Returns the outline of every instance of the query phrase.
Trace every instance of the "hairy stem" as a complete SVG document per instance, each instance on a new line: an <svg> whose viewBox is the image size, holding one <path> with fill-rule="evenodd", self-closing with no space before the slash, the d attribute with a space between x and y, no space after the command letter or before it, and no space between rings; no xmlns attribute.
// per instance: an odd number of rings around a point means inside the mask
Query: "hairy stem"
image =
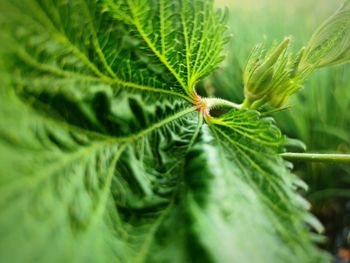
<svg viewBox="0 0 350 263"><path fill-rule="evenodd" d="M346 163L350 164L350 154L326 154L306 153L291 153L287 152L289 153L282 153L281 155L284 159L292 161L313 162L320 162L339 163Z"/></svg>
<svg viewBox="0 0 350 263"><path fill-rule="evenodd" d="M207 108L212 109L210 108L228 107L232 108L241 109L242 107L242 105L241 104L237 104L230 101L218 98L203 98L202 100L204 101L207 107Z"/></svg>

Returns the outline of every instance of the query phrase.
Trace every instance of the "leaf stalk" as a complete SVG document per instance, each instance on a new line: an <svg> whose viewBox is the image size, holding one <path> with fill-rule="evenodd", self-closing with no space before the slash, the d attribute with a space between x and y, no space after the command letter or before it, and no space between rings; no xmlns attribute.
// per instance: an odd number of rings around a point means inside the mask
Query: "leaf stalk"
<svg viewBox="0 0 350 263"><path fill-rule="evenodd" d="M296 153L286 152L288 153L284 153L280 154L283 158L290 161L311 162L318 162L337 163L343 163L350 164L350 154L327 154L307 153Z"/></svg>
<svg viewBox="0 0 350 263"><path fill-rule="evenodd" d="M205 102L207 108L209 109L225 107L233 108L238 109L242 109L242 104L237 104L227 100L218 98L205 98L201 99Z"/></svg>

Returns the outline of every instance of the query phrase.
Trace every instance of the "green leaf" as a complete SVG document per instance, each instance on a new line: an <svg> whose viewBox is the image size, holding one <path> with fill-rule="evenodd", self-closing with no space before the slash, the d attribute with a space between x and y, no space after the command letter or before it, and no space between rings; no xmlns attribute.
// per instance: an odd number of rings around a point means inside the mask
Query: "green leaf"
<svg viewBox="0 0 350 263"><path fill-rule="evenodd" d="M231 111L218 118L205 116L210 128L203 124L203 111L198 111L194 84L213 71L222 58L220 54L225 41L223 15L214 11L212 1L203 0L155 1L142 0L86 1L11 0L0 2L0 51L1 59L0 102L0 258L5 262L228 262L236 261L297 262L303 261L318 262L326 257L312 244L310 234L304 223L310 222L316 227L314 219L307 211L308 205L294 190L302 183L289 173L278 153L283 142L280 131L255 111Z"/></svg>
<svg viewBox="0 0 350 263"><path fill-rule="evenodd" d="M212 1L166 1L162 0L155 4L149 4L148 1L137 1L133 0L119 1L114 1L106 0L105 2L108 9L112 11L113 17L120 21L125 21L136 33L131 36L140 39L140 49L147 51L144 55L148 57L147 53L155 55L162 65L162 72L170 72L175 82L183 88L187 94L191 94L194 85L196 81L211 72L221 60L220 54L224 42L223 35L225 28L220 22L220 14L211 12Z"/></svg>
<svg viewBox="0 0 350 263"><path fill-rule="evenodd" d="M350 58L350 0L345 0L343 6L333 15L329 18L315 31L310 40L307 47L307 52L303 62L307 67L307 64L313 64L319 67L332 66L349 62Z"/></svg>
<svg viewBox="0 0 350 263"><path fill-rule="evenodd" d="M1 95L1 123L0 158L1 156L0 205L1 209L0 230L1 234L0 249L1 258L8 262L61 262L65 260L81 262L133 262L133 254L137 254L138 248L147 240L152 228L148 221L157 219L169 202L178 170L174 165L183 162L181 156L192 138L196 117L186 117L193 109L159 103L149 108L147 117L151 119L145 123L148 128L128 136L117 136L84 129L35 111L29 101L22 101L10 91L4 91ZM124 117L126 122L126 110L130 107L129 127L139 124L138 111L143 102L139 99L127 96L126 100L130 105L121 105L127 102L117 101L124 110ZM113 128L117 130L125 129L125 122ZM15 248L20 249L20 253L12 253ZM135 231L135 240L129 240ZM139 214L138 220L132 219ZM171 122L176 119L176 123Z"/></svg>
<svg viewBox="0 0 350 263"><path fill-rule="evenodd" d="M306 210L309 204L294 191L300 187L304 187L300 179L290 173L281 157L275 154L283 144L284 140L279 131L270 118L261 119L256 111L241 112L233 110L212 122L211 129L220 145L218 148L227 165L227 177L232 174L239 178L255 195L250 197L251 203L258 203L266 213L254 213L259 223L254 224L245 219L240 221L242 226L248 229L253 225L255 231L263 234L266 229L273 229L275 237L271 240L267 237L263 238L265 244L260 244L260 239L255 240L256 244L251 246L256 248L260 247L261 256L257 251L256 258L267 257L260 262L273 262L272 256L281 257L275 262L296 262L321 262L320 254L312 248L312 243L306 227L302 222L307 221L313 228L321 230L319 224ZM279 243L285 243L285 247L275 247L277 251L262 255L269 249L274 247ZM261 231L256 229L261 226ZM223 163L220 167L225 167ZM243 222L247 222L246 227Z"/></svg>
<svg viewBox="0 0 350 263"><path fill-rule="evenodd" d="M231 129L215 123L209 127L203 126L201 140L193 147L186 165L187 172L186 183L186 202L187 210L190 215L189 221L193 232L197 235L198 241L214 262L322 262L325 258L314 248L307 230L301 219L309 215L304 211L305 201L292 190L298 185L299 181L295 176L290 174L284 166L281 158L274 154L272 149L257 147L248 136L239 136L239 129L232 126L239 120L237 115L237 120L231 122ZM255 127L266 128L265 135L270 137L272 141L275 134L274 128L270 126L269 132L267 123L260 124ZM241 113L230 112L230 117L237 114L242 117ZM313 223L314 217L309 217L309 223ZM251 142L248 149L246 142ZM250 118L253 113L247 113ZM318 226L317 220L313 226ZM271 131L273 135L268 135Z"/></svg>
<svg viewBox="0 0 350 263"><path fill-rule="evenodd" d="M96 79L105 83L115 85L126 88L165 93L182 97L188 99L184 94L193 95L195 82L210 73L222 59L220 55L225 41L223 34L226 28L222 23L223 15L212 11L212 1L150 1L139 0L99 1L87 1L81 0L70 3L63 1L54 6L50 1L5 1L2 5L4 26L9 25L10 36L6 36L7 43L6 48L13 49L21 60L40 71L50 73L57 76L92 80Z"/></svg>

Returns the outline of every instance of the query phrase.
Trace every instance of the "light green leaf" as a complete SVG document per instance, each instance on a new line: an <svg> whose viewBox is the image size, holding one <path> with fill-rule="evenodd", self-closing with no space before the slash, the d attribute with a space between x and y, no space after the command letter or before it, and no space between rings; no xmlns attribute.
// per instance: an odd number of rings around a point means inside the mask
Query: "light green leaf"
<svg viewBox="0 0 350 263"><path fill-rule="evenodd" d="M302 62L307 66L307 64L313 64L318 67L332 66L349 62L350 58L350 0L345 0L343 6L333 15L324 22L315 32L308 43L306 55Z"/></svg>

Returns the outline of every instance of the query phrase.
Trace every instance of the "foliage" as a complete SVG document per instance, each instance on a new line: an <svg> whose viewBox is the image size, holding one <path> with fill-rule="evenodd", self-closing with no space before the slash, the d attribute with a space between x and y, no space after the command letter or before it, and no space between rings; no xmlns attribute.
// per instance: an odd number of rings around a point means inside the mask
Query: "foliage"
<svg viewBox="0 0 350 263"><path fill-rule="evenodd" d="M257 108L266 103L273 107L278 108L282 107L287 101L289 97L301 88L309 75L317 68L345 63L350 59L349 51L350 47L350 1L346 1L340 9L317 29L311 38L307 46L302 48L295 57L291 52L289 48L290 38L287 38L278 45L270 50L265 54L262 45L258 45L252 52L244 70L243 76L245 100L243 106L253 108Z"/></svg>
<svg viewBox="0 0 350 263"><path fill-rule="evenodd" d="M243 73L245 99L244 106L252 108L257 108L266 103L275 108L280 108L285 104L290 96L300 89L307 76L311 73L314 68L313 66L307 67L300 69L300 63L304 55L305 49L301 49L295 57L290 53L289 48L290 38L287 38L278 45L270 50L264 55L264 53L262 45L258 45L252 52Z"/></svg>
<svg viewBox="0 0 350 263"><path fill-rule="evenodd" d="M263 117L256 111L248 109L232 109L218 117L210 117L210 107L224 106L222 102L202 99L196 92L196 83L212 72L222 60L221 52L226 41L224 13L214 10L212 1L205 0L153 1L144 0L60 1L54 4L47 0L5 0L0 3L1 38L0 143L0 234L0 257L5 262L252 262L323 262L329 257L315 247L314 240L320 236L310 233L309 225L321 232L322 227L308 211L309 205L296 191L306 186L290 172L288 164L277 154L283 150L284 137L270 118Z"/></svg>
<svg viewBox="0 0 350 263"><path fill-rule="evenodd" d="M350 59L350 1L346 0L341 8L332 16L327 20L315 31L308 44L306 54L302 62L306 64L316 64L317 67L322 67L341 64L349 61Z"/></svg>
<svg viewBox="0 0 350 263"><path fill-rule="evenodd" d="M310 36L314 35L313 30L324 24L323 20L343 1L295 1L289 7L287 14L280 11L285 8L285 3L273 0L264 2L252 0L250 4L258 9L254 10L246 10L244 4L232 7L230 11L230 31L234 36L234 40L226 47L229 51L226 63L216 72L211 77L209 84L221 88L215 90L214 96L218 96L232 100L243 100L243 71L250 52L254 47L254 43L264 42L266 47L272 44L274 40L283 38L287 31L292 35L292 50L295 54L304 45L309 43ZM317 71L306 80L304 88L290 99L289 103L281 110L274 113L273 115L282 131L290 137L300 139L306 144L308 152L317 152L350 153L350 139L348 131L350 127L349 109L350 95L349 91L350 75L350 68L347 64L328 68L323 68ZM307 199L311 201L314 209L325 211L325 205L334 204L333 200L345 199L350 196L349 186L350 178L350 171L348 165L333 165L317 163L298 163L294 168L298 175L310 186L306 194ZM327 217L333 216L335 212L331 212ZM317 5L317 12L313 11Z"/></svg>

